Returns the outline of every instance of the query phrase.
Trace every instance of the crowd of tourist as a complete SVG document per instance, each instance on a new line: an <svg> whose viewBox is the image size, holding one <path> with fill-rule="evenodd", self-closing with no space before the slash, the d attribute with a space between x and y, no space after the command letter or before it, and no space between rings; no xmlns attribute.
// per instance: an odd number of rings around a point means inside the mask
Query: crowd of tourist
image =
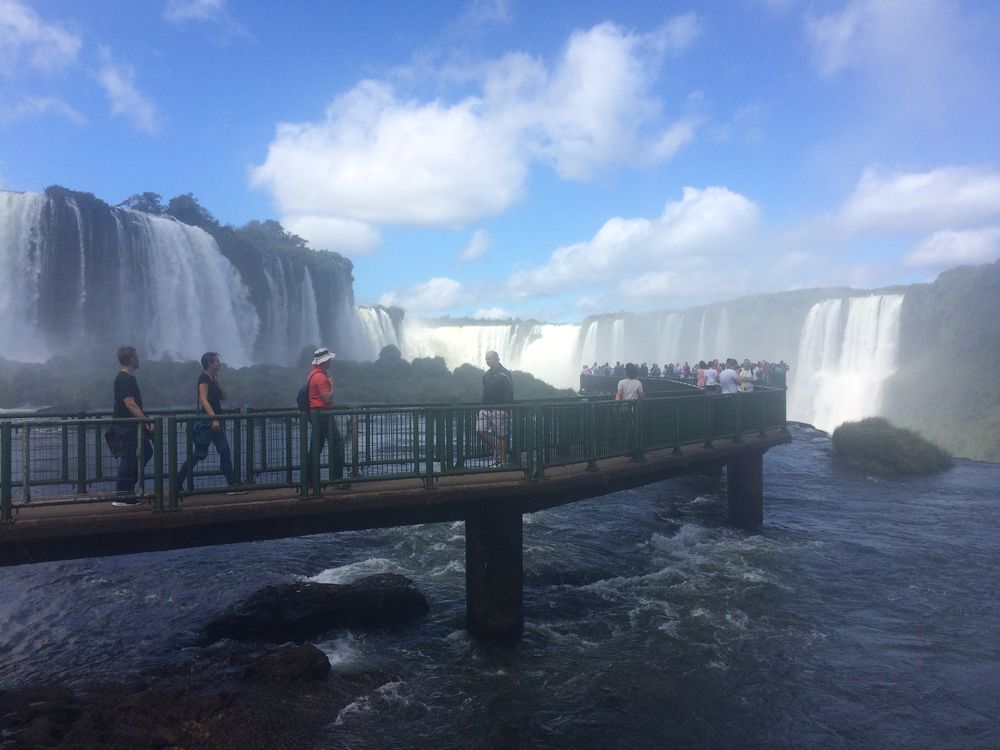
<svg viewBox="0 0 1000 750"><path fill-rule="evenodd" d="M613 367L608 361L601 365L596 361L591 365L583 364L581 375L594 375L625 378L662 378L689 381L698 387L710 391L725 393L752 391L755 385L786 389L789 366L783 359L777 363L764 360L752 363L748 358L739 364L735 358L699 360L692 368L689 361L664 364L662 368L656 363L652 365L616 362Z"/></svg>

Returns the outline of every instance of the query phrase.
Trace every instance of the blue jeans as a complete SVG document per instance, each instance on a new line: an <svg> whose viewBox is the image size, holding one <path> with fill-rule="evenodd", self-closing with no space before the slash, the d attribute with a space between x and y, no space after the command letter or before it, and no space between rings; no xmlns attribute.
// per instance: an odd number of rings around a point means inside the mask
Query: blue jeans
<svg viewBox="0 0 1000 750"><path fill-rule="evenodd" d="M237 483L232 463L230 446L224 427L220 425L220 429L215 431L210 430L210 420L199 420L195 423L193 451L181 467L178 473L178 487L183 487L189 473L197 463L207 458L209 445L214 445L220 457L220 469L226 480L227 484L231 486ZM204 422L206 426L201 426L197 422Z"/></svg>
<svg viewBox="0 0 1000 750"><path fill-rule="evenodd" d="M120 457L116 480L116 491L126 493L133 493L138 478L137 463L137 424L116 425L120 448ZM152 456L153 450L152 442L148 432L143 428L143 471Z"/></svg>

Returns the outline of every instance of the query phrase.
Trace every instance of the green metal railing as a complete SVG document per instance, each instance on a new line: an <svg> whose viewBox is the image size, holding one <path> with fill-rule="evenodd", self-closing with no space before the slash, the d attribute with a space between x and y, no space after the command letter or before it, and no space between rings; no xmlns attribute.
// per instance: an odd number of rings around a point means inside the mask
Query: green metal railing
<svg viewBox="0 0 1000 750"><path fill-rule="evenodd" d="M99 502L141 495L157 510L179 510L184 496L270 488L295 488L302 497L319 494L327 485L418 478L429 488L439 476L519 470L528 478L542 478L547 467L584 463L594 469L598 460L625 455L641 461L647 451L669 449L679 454L685 445L710 445L721 439L740 441L746 435L785 426L785 390L762 389L730 396L711 396L693 389L681 393L626 402L600 398L526 402L494 406L466 405L360 406L317 412L247 410L217 416L230 446L235 485L226 485L215 448L189 474L182 487L178 480L180 468L194 450L195 422L205 416L173 410L150 413L147 420L115 420L106 414L7 415L0 422L0 521L10 521L19 507ZM112 456L103 433L114 425L136 429L138 477L132 491L119 493L115 488L119 460ZM321 453L309 440L323 421L332 436L334 424L342 439L343 476L335 476L336 450L330 439ZM502 464L481 435L497 429L506 436L506 452ZM152 460L143 467L141 454L146 426L151 425Z"/></svg>

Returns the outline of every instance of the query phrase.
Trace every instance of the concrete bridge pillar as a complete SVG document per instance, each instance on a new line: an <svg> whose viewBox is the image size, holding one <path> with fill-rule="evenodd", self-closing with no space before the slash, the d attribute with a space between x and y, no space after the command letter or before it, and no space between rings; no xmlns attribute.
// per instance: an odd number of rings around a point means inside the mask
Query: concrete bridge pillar
<svg viewBox="0 0 1000 750"><path fill-rule="evenodd" d="M727 463L728 521L735 526L747 529L759 529L763 524L763 453L750 453L731 460Z"/></svg>
<svg viewBox="0 0 1000 750"><path fill-rule="evenodd" d="M523 567L522 518L519 512L497 512L484 516L466 519L466 607L467 627L472 635L485 638L519 637L523 630Z"/></svg>

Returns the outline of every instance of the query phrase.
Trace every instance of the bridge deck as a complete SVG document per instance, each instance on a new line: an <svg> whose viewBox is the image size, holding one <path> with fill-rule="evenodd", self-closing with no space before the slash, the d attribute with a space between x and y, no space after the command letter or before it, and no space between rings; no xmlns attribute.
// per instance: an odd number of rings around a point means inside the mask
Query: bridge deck
<svg viewBox="0 0 1000 750"><path fill-rule="evenodd" d="M7 566L56 560L157 551L282 538L330 532L485 518L497 512L527 513L720 466L746 455L762 455L768 448L790 441L786 430L773 428L759 434L746 434L740 441L718 440L713 448L686 444L680 456L667 449L646 452L644 463L620 456L597 461L598 471L588 471L585 463L546 468L544 479L525 479L523 471L438 477L432 488L425 488L419 479L397 479L353 485L347 490L328 488L322 497L300 499L294 489L261 490L242 495L185 496L181 512L154 512L147 503L126 509L105 504L50 506L20 506L14 523L0 524L0 565Z"/></svg>

